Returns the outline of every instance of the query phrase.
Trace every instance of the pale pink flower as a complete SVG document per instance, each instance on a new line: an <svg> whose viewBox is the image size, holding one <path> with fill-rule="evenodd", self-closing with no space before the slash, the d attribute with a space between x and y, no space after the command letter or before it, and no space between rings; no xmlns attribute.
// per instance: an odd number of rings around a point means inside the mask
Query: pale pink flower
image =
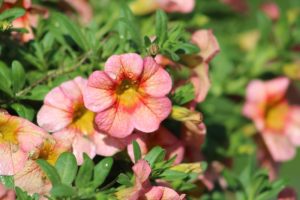
<svg viewBox="0 0 300 200"><path fill-rule="evenodd" d="M51 183L42 169L38 165L35 160L40 159L46 160L50 164L54 166L60 154L69 150L63 145L63 141L56 140L56 139L50 135L47 136L41 145L32 151L31 150L29 158L26 162L24 168L14 175L14 181L15 185L32 195L32 194L36 193L40 195L45 195L49 193L52 187Z"/></svg>
<svg viewBox="0 0 300 200"><path fill-rule="evenodd" d="M14 200L16 199L15 195L16 196L14 191L11 189L4 188L6 187L4 185L0 183L0 200Z"/></svg>
<svg viewBox="0 0 300 200"><path fill-rule="evenodd" d="M135 200L141 199L148 200L183 200L185 196L186 195L179 195L177 192L170 188L162 186L152 186L150 182L149 177L151 173L151 168L147 161L143 160L139 160L132 168L134 173L135 179L135 183L133 187L118 191L116 194L117 199L124 200L122 199Z"/></svg>
<svg viewBox="0 0 300 200"><path fill-rule="evenodd" d="M261 5L261 9L271 20L275 21L279 19L280 15L280 11L278 5L274 2L268 2L266 3L265 3Z"/></svg>
<svg viewBox="0 0 300 200"><path fill-rule="evenodd" d="M42 143L43 139L47 134L41 129L32 123L25 119L19 117L13 116L3 112L0 112L0 153L1 157L0 170L0 175L13 175L19 171L23 168L28 157L29 152L34 149Z"/></svg>
<svg viewBox="0 0 300 200"><path fill-rule="evenodd" d="M88 0L63 0L67 3L79 14L80 18L80 20L84 23L88 23L92 20L93 14L93 10Z"/></svg>
<svg viewBox="0 0 300 200"><path fill-rule="evenodd" d="M81 164L83 160L83 152L87 153L92 159L96 154L104 156L110 156L121 150L121 149L126 147L125 140L118 140L95 130L93 122L95 114L84 107L83 96L83 92L86 87L87 81L80 77L78 77L73 80L65 82L59 86L51 90L44 99L44 104L37 115L38 124L46 130L50 132L54 132L54 137L58 140L62 140L65 147L71 149L75 155L79 164Z"/></svg>
<svg viewBox="0 0 300 200"><path fill-rule="evenodd" d="M100 130L105 132L114 137L123 138L131 134L134 129L147 133L152 132L158 129L160 124L169 114L171 110L171 102L166 96L170 91L172 86L172 82L169 74L150 57L143 58L139 55L134 53L119 55L113 55L106 61L104 71L96 71L89 77L87 90L84 94L85 106L90 110L97 113L95 120L96 127Z"/></svg>
<svg viewBox="0 0 300 200"><path fill-rule="evenodd" d="M219 53L220 49L218 42L212 31L213 30L208 30L202 29L204 30L199 30L193 33L191 41L195 44L200 48L200 52L199 55L201 59L200 63L196 65L196 66L193 70L191 81L194 86L195 90L195 102L198 103L202 102L206 98L208 91L210 87L210 81L208 73L209 69L208 63Z"/></svg>
<svg viewBox="0 0 300 200"><path fill-rule="evenodd" d="M300 146L300 122L299 118L300 112L300 107L295 105L289 105L285 95L289 85L289 80L284 77L280 77L266 82L255 80L248 85L246 93L246 102L243 109L243 114L254 121L256 127L260 133L272 157L276 161L284 161L294 158L296 146Z"/></svg>
<svg viewBox="0 0 300 200"><path fill-rule="evenodd" d="M174 163L174 164L178 164L183 160L184 154L184 147L182 142L177 138L168 130L165 128L161 126L158 130L153 133L149 134L144 134L140 132L137 132L133 134L133 138L136 140L139 145L141 150L142 156L143 158L154 146L159 146L166 150L166 156L168 160L174 156L176 156ZM127 149L130 157L132 161L134 161L133 144L129 144Z"/></svg>

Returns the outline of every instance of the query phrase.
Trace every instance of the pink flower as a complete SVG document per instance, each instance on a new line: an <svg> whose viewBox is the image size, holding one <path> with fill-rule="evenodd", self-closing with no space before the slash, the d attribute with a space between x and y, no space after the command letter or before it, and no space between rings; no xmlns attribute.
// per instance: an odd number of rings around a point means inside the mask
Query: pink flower
<svg viewBox="0 0 300 200"><path fill-rule="evenodd" d="M295 147L300 145L300 123L299 119L300 111L300 107L295 105L289 105L285 95L289 85L289 80L284 77L281 77L265 82L256 79L248 84L246 98L247 100L244 106L243 112L245 116L253 120L257 129L261 132L261 135L272 157L276 161L285 161L293 158L295 154Z"/></svg>
<svg viewBox="0 0 300 200"><path fill-rule="evenodd" d="M287 187L288 188L284 188L278 195L278 198L276 199L281 200L296 200L297 198L297 196L295 190L291 188Z"/></svg>
<svg viewBox="0 0 300 200"><path fill-rule="evenodd" d="M80 20L84 23L88 23L92 20L93 14L93 10L88 0L75 0L77 1L71 0L65 0L65 2L69 4L69 6L73 9L79 14L80 18Z"/></svg>
<svg viewBox="0 0 300 200"><path fill-rule="evenodd" d="M161 0L157 0L158 3L160 8L161 8L167 12L173 13L172 12L184 13L188 13L192 12L195 6L195 0Z"/></svg>
<svg viewBox="0 0 300 200"><path fill-rule="evenodd" d="M80 77L78 77L73 80L68 81L53 89L48 93L44 100L44 104L37 115L38 124L46 130L50 132L55 132L53 135L57 140L64 141L63 144L67 149L71 149L75 155L79 164L81 164L83 160L83 152L87 153L92 158L96 155L111 156L126 146L125 140L118 140L112 137L110 137L99 132L94 129L94 118L95 114L84 107L83 96L83 92L86 87L87 81Z"/></svg>
<svg viewBox="0 0 300 200"><path fill-rule="evenodd" d="M248 11L249 9L248 5L246 1L247 0L219 0L223 3L228 5L236 12L243 13Z"/></svg>
<svg viewBox="0 0 300 200"><path fill-rule="evenodd" d="M153 147L158 146L159 146L166 150L168 160L174 156L176 156L176 161L175 159L174 164L178 164L183 160L184 152L184 147L181 141L177 138L165 128L161 126L158 130L153 133L149 134L146 135L140 132L134 133L133 136L139 144L141 150L142 156L145 156ZM134 158L133 147L131 143L129 146L128 144L128 153L132 161L134 161Z"/></svg>
<svg viewBox="0 0 300 200"><path fill-rule="evenodd" d="M147 162L147 161L143 160L139 160L132 168L134 173L135 178L135 182L134 187L119 191L116 193L117 199L124 200L122 199L135 200L141 199L148 200L183 200L185 196L186 195L180 195L176 193L177 192L172 189L167 187L159 186L151 186L151 184L149 180L149 177L151 173L151 168Z"/></svg>
<svg viewBox="0 0 300 200"><path fill-rule="evenodd" d="M279 19L280 15L280 11L277 4L273 2L267 2L269 3L265 3L261 5L261 9L271 20L275 21Z"/></svg>
<svg viewBox="0 0 300 200"><path fill-rule="evenodd" d="M195 97L196 95L195 102L198 103L204 101L210 87L210 81L208 73L209 69L208 63L219 53L220 49L218 42L216 38L213 34L212 30L208 30L202 29L204 30L199 30L193 33L191 41L195 44L200 48L200 52L199 55L201 59L200 63L193 69L192 78L191 76L191 81L194 86L195 90Z"/></svg>
<svg viewBox="0 0 300 200"><path fill-rule="evenodd" d="M4 188L6 187L0 183L0 200L14 200L16 199L15 194L15 192L11 189Z"/></svg>
<svg viewBox="0 0 300 200"><path fill-rule="evenodd" d="M28 157L29 152L31 151L41 144L47 133L32 123L22 118L13 116L3 112L0 112L0 153L1 157L0 170L0 175L14 175L23 168Z"/></svg>
<svg viewBox="0 0 300 200"><path fill-rule="evenodd" d="M0 12L11 8L21 6L26 11L24 15L16 19L12 22L13 28L23 28L25 29L29 32L20 34L18 33L13 35L16 36L22 42L27 42L33 39L34 39L34 34L32 28L33 27L37 26L38 17L40 16L47 17L48 13L46 9L41 7L31 5L31 0L4 0L4 4L0 7Z"/></svg>
<svg viewBox="0 0 300 200"><path fill-rule="evenodd" d="M30 194L37 193L41 195L47 195L50 191L52 186L50 180L46 176L46 175L36 162L37 159L42 159L46 160L49 164L54 165L60 154L69 150L64 147L63 143L64 141L55 140L50 134L45 139L41 145L34 150L30 152L30 156L25 165L24 168L14 175L14 184Z"/></svg>
<svg viewBox="0 0 300 200"><path fill-rule="evenodd" d="M170 91L172 86L172 82L169 74L150 57L143 58L137 54L130 53L121 55L113 55L106 62L104 71L96 71L89 77L87 90L84 95L85 105L88 109L96 113L95 124L98 129L105 132L114 137L123 138L131 134L134 128L143 132L152 132L158 129L160 124L169 114L171 110L171 102L166 96Z"/></svg>

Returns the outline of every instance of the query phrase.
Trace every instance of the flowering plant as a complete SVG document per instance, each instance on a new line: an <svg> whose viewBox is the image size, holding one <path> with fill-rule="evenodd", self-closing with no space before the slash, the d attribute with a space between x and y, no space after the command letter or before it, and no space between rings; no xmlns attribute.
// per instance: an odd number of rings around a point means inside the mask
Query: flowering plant
<svg viewBox="0 0 300 200"><path fill-rule="evenodd" d="M0 200L76 199L105 200L155 200L232 199L241 200L296 199L298 190L297 168L300 162L297 149L300 144L300 81L299 35L300 31L298 1L288 0L286 5L276 1L267 2L240 0L75 0L50 1L36 0L1 0L0 6Z"/></svg>

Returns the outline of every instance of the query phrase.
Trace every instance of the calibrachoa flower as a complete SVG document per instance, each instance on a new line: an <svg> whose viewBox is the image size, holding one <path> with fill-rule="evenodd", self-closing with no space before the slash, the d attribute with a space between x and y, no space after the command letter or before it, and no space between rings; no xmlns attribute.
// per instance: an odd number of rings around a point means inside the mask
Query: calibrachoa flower
<svg viewBox="0 0 300 200"><path fill-rule="evenodd" d="M43 195L48 194L52 186L49 180L43 171L35 161L38 159L42 159L46 160L49 164L54 165L60 154L68 150L64 147L63 142L65 141L60 141L55 139L50 135L48 135L41 145L34 150L30 152L30 156L25 165L23 169L14 175L14 184L30 194L39 193L37 194Z"/></svg>
<svg viewBox="0 0 300 200"><path fill-rule="evenodd" d="M266 82L255 80L248 85L247 90L246 102L243 111L244 115L254 121L256 127L260 132L263 139L274 160L277 161L283 161L288 160L294 157L296 146L300 146L300 123L299 119L300 113L300 107L295 105L290 105L287 100L286 94L289 84L289 80L284 77L280 77Z"/></svg>
<svg viewBox="0 0 300 200"><path fill-rule="evenodd" d="M40 16L47 17L48 13L46 9L38 6L32 6L31 1L32 0L4 0L3 4L0 8L0 12L14 7L21 7L26 11L24 15L16 19L12 22L13 28L25 28L28 32L29 33L15 34L21 39L19 40L23 42L27 42L30 40L34 39L34 36L32 28L33 27L37 26L38 17Z"/></svg>
<svg viewBox="0 0 300 200"><path fill-rule="evenodd" d="M3 112L0 112L0 153L1 157L0 168L0 175L13 175L19 171L24 167L25 163L28 158L30 152L42 143L43 139L47 134L43 130L27 120L19 117L13 116Z"/></svg>
<svg viewBox="0 0 300 200"><path fill-rule="evenodd" d="M4 185L0 183L0 200L14 200L16 199L15 194L15 192L11 189L4 188L6 187Z"/></svg>
<svg viewBox="0 0 300 200"><path fill-rule="evenodd" d="M168 130L165 128L161 126L158 130L153 133L149 134L144 134L140 132L138 132L134 134L135 138L139 145L141 149L142 156L145 156L153 147L158 146L159 146L166 150L167 155L166 155L168 160L169 159L176 155L176 158L174 162L174 164L178 164L179 163L183 160L184 152L184 147L182 142L177 138ZM133 145L129 144L127 150L128 148L128 153L132 161L134 161Z"/></svg>
<svg viewBox="0 0 300 200"><path fill-rule="evenodd" d="M167 187L161 186L152 186L149 180L149 177L151 173L151 168L147 162L147 161L143 160L139 160L132 168L134 173L135 178L135 182L134 187L121 190L116 193L116 197L121 200L125 199L134 200L142 199L147 200L180 200L184 199L185 195L180 195L176 193L177 192L172 189Z"/></svg>
<svg viewBox="0 0 300 200"><path fill-rule="evenodd" d="M78 77L73 80L62 83L61 85L51 90L44 99L44 104L37 115L38 124L46 130L50 132L55 132L54 137L59 140L64 140L63 144L67 149L71 149L75 155L79 164L81 164L83 160L83 152L87 153L92 158L96 155L111 156L126 146L125 140L118 140L103 134L94 129L94 120L95 114L84 107L83 96L83 92L85 89L87 81L80 77Z"/></svg>
<svg viewBox="0 0 300 200"><path fill-rule="evenodd" d="M158 129L160 124L169 114L171 110L171 102L166 96L170 91L172 86L172 82L169 74L150 57L143 58L137 54L133 53L118 55L111 56L106 62L104 71L96 71L89 77L87 89L84 95L85 106L90 110L97 113L95 120L96 127L100 130L106 132L113 137L123 138L131 134L134 128L143 132L152 132Z"/></svg>

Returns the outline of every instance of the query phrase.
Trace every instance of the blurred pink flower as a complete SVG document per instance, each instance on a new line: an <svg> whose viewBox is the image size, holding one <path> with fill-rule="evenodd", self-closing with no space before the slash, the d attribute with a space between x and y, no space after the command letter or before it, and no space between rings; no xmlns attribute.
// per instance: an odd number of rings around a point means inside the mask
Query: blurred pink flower
<svg viewBox="0 0 300 200"><path fill-rule="evenodd" d="M6 187L4 185L0 183L0 200L14 200L16 199L15 194L15 192L11 189L4 188Z"/></svg>
<svg viewBox="0 0 300 200"><path fill-rule="evenodd" d="M285 95L289 85L289 80L284 77L280 77L266 82L255 80L250 83L247 88L246 101L243 110L244 115L254 121L256 127L261 133L261 135L272 157L276 161L283 161L291 159L295 156L295 147L300 145L300 122L299 118L300 112L300 107L295 105L289 105Z"/></svg>
<svg viewBox="0 0 300 200"><path fill-rule="evenodd" d="M249 7L246 0L219 0L223 3L226 4L232 8L235 12L243 13L248 11L249 9Z"/></svg>
<svg viewBox="0 0 300 200"><path fill-rule="evenodd" d="M261 9L270 19L274 21L278 20L280 16L280 12L279 8L277 4L273 2L269 2L265 3L261 5Z"/></svg>
<svg viewBox="0 0 300 200"><path fill-rule="evenodd" d="M166 12L170 12L170 13L174 12L183 13L188 13L192 12L195 6L195 0L161 0L157 0L158 3L160 8L166 11Z"/></svg>
<svg viewBox="0 0 300 200"><path fill-rule="evenodd" d="M83 160L83 152L87 153L92 159L96 154L104 156L110 156L126 147L125 139L121 140L103 134L94 129L94 120L95 114L84 107L83 96L83 92L86 88L87 80L80 77L78 77L73 80L65 82L59 86L51 90L44 99L44 104L37 115L38 124L46 130L50 132L56 132L52 135L58 140L65 142L61 143L67 148L72 150L76 157L79 164L81 164Z"/></svg>
<svg viewBox="0 0 300 200"><path fill-rule="evenodd" d="M297 196L295 190L291 188L287 187L288 188L284 188L278 195L278 196L277 200L297 200Z"/></svg>
<svg viewBox="0 0 300 200"><path fill-rule="evenodd" d="M0 112L0 153L1 157L0 170L0 175L14 175L23 168L28 157L29 152L34 149L42 143L43 139L47 134L41 129L32 123L25 119L18 117L12 116L4 112Z"/></svg>
<svg viewBox="0 0 300 200"><path fill-rule="evenodd" d="M88 23L92 20L93 14L93 10L88 0L63 0L67 3L79 14L80 18L80 20L84 23Z"/></svg>
<svg viewBox="0 0 300 200"><path fill-rule="evenodd" d="M170 132L165 128L161 126L158 130L153 133L149 134L144 134L140 132L137 132L133 134L134 139L136 140L139 145L141 150L142 156L145 156L153 147L158 146L159 146L166 150L166 155L168 160L169 159L176 155L176 160L175 158L174 164L178 164L183 160L184 152L184 148L183 143ZM134 161L133 145L129 143L128 148L128 153L132 161Z"/></svg>
<svg viewBox="0 0 300 200"><path fill-rule="evenodd" d="M149 177L151 173L151 168L147 162L147 161L143 160L139 160L132 168L134 173L135 179L135 183L133 187L119 191L116 193L117 199L124 200L122 199L135 200L141 199L148 200L183 200L185 196L186 195L179 195L177 192L170 188L162 186L152 186L149 180Z"/></svg>
<svg viewBox="0 0 300 200"><path fill-rule="evenodd" d="M98 129L105 132L114 137L123 138L131 134L134 128L143 132L152 132L158 129L160 124L169 114L171 110L171 101L165 96L170 92L172 85L172 81L168 73L150 57L142 58L139 54L130 53L121 55L113 55L106 62L104 71L96 71L89 77L87 90L84 95L85 105L88 109L96 113L95 124Z"/></svg>
<svg viewBox="0 0 300 200"><path fill-rule="evenodd" d="M33 27L37 26L38 17L43 16L43 17L47 17L48 16L48 12L45 8L38 6L32 6L31 1L32 0L4 0L4 2L0 9L0 12L15 7L22 7L26 11L24 15L16 19L12 22L13 28L23 28L27 30L29 32L25 33L16 33L13 35L20 39L21 42L27 42L35 38L34 37L34 36L32 28Z"/></svg>
<svg viewBox="0 0 300 200"><path fill-rule="evenodd" d="M48 135L45 139L41 145L34 150L30 152L30 156L25 165L24 168L14 175L14 184L30 194L38 193L40 195L47 195L50 191L52 186L50 180L46 176L46 175L36 162L35 160L40 159L44 159L50 164L54 166L57 160L61 153L68 151L64 146L62 141L57 140L50 135Z"/></svg>
<svg viewBox="0 0 300 200"><path fill-rule="evenodd" d="M213 30L208 30L202 29L204 30L199 30L193 33L191 41L195 44L200 48L200 51L199 55L201 60L195 67L192 74L191 81L194 86L195 90L195 97L196 95L195 102L198 103L204 101L210 87L210 81L208 73L209 68L208 63L219 53L220 49L218 42L212 31Z"/></svg>

